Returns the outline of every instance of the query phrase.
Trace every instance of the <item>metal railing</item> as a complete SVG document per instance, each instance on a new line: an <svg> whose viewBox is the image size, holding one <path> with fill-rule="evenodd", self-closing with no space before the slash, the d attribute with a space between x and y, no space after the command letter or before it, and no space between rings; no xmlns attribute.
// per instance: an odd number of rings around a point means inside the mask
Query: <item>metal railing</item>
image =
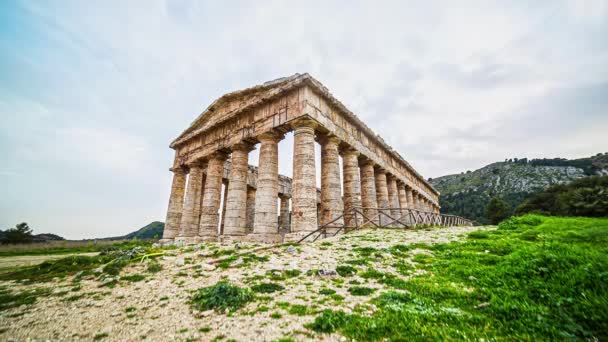
<svg viewBox="0 0 608 342"><path fill-rule="evenodd" d="M309 233L299 240L298 243L311 238L313 242L319 239L334 236L342 232L346 233L366 227L372 227L390 229L405 229L415 227L421 225L442 227L440 226L472 226L475 222L459 216L443 214L416 209L402 209L380 208L355 207L345 210L343 214L324 224L320 225L318 229Z"/></svg>

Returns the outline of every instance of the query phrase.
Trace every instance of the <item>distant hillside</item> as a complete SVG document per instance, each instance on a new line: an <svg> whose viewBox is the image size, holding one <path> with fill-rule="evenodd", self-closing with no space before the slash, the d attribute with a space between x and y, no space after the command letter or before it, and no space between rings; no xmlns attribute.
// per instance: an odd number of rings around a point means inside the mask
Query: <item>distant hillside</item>
<svg viewBox="0 0 608 342"><path fill-rule="evenodd" d="M460 215L482 223L486 222L484 215L485 206L491 197L497 196L506 201L513 209L520 204L532 194L556 184L566 184L574 180L593 175L608 175L608 153L601 153L592 157L569 160L561 158L543 159L512 159L490 164L477 170L459 174L443 176L430 180L434 187L441 193L440 198L441 212L446 213Z"/></svg>
<svg viewBox="0 0 608 342"><path fill-rule="evenodd" d="M143 227L135 231L130 233L123 236L105 238L101 240L120 240L131 239L135 238L139 240L143 240L157 238L161 238L163 234L164 228L164 222L154 221Z"/></svg>

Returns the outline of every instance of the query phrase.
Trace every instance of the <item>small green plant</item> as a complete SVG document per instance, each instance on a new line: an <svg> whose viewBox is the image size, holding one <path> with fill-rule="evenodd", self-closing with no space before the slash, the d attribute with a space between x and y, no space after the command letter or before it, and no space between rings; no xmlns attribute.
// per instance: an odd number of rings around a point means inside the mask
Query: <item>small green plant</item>
<svg viewBox="0 0 608 342"><path fill-rule="evenodd" d="M310 310L308 307L309 306L298 304L295 304L291 305L288 311L289 314L300 316L304 316L308 314L309 314Z"/></svg>
<svg viewBox="0 0 608 342"><path fill-rule="evenodd" d="M137 310L137 308L133 306L128 306L130 307L125 308L125 312L128 313L133 312Z"/></svg>
<svg viewBox="0 0 608 342"><path fill-rule="evenodd" d="M100 332L102 333L96 333L93 338L93 340L97 341L105 338L109 336L109 334L105 332Z"/></svg>
<svg viewBox="0 0 608 342"><path fill-rule="evenodd" d="M345 277L349 277L354 275L357 273L357 269L351 266L340 265L342 266L336 266L336 271L340 276Z"/></svg>
<svg viewBox="0 0 608 342"><path fill-rule="evenodd" d="M157 273L161 271L162 270L162 266L157 262L150 262L146 268L147 272L153 273Z"/></svg>
<svg viewBox="0 0 608 342"><path fill-rule="evenodd" d="M210 332L212 330L211 327L207 326L203 327L202 327L198 329L199 332L206 333Z"/></svg>
<svg viewBox="0 0 608 342"><path fill-rule="evenodd" d="M284 287L278 284L274 283L260 283L262 284L255 285L251 287L251 290L258 293L271 293L284 290Z"/></svg>
<svg viewBox="0 0 608 342"><path fill-rule="evenodd" d="M305 327L320 333L330 333L334 332L342 327L346 324L347 320L347 315L342 311L333 311L328 309L321 312L321 314L317 316L313 322L305 325Z"/></svg>
<svg viewBox="0 0 608 342"><path fill-rule="evenodd" d="M326 288L324 288L319 291L319 294L326 295L331 295L336 293L336 291L332 289Z"/></svg>
<svg viewBox="0 0 608 342"><path fill-rule="evenodd" d="M348 291L351 295L358 296L366 296L372 294L375 290L375 289L367 287L359 286L353 286L348 289Z"/></svg>
<svg viewBox="0 0 608 342"><path fill-rule="evenodd" d="M192 297L190 302L193 308L203 311L214 309L217 311L223 311L227 309L233 311L242 307L255 298L252 292L248 289L241 288L226 281L221 281L212 286L203 288L196 291Z"/></svg>
<svg viewBox="0 0 608 342"><path fill-rule="evenodd" d="M120 279L123 280L131 282L137 282L141 281L145 279L145 276L140 274L133 274L131 275L126 275L121 277Z"/></svg>

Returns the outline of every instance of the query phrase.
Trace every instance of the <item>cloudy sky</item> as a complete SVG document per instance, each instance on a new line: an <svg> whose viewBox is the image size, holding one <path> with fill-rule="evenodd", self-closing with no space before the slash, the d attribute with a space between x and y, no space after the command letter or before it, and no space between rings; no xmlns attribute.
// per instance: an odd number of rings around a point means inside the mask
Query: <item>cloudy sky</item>
<svg viewBox="0 0 608 342"><path fill-rule="evenodd" d="M498 1L458 2L252 1L247 2L162 0L128 1L6 1L0 1L0 230L26 220L36 232L53 232L72 239L125 234L154 220L164 220L171 179L169 168L174 155L167 145L213 100L224 93L295 73L309 72L428 178L458 172L510 157L581 157L608 151L608 1ZM290 176L290 136L281 143L281 172Z"/></svg>

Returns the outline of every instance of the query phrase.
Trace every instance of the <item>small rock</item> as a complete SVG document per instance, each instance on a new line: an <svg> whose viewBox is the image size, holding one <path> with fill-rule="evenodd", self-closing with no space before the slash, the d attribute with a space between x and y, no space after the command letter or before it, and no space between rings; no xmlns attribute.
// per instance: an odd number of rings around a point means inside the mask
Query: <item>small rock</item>
<svg viewBox="0 0 608 342"><path fill-rule="evenodd" d="M196 245L194 245L193 248L194 251L198 251L202 249L202 245L198 244Z"/></svg>
<svg viewBox="0 0 608 342"><path fill-rule="evenodd" d="M183 266L185 263L184 259L180 258L179 258L174 261L174 262L176 266Z"/></svg>
<svg viewBox="0 0 608 342"><path fill-rule="evenodd" d="M295 246L291 245L289 246L288 247L286 251L288 252L286 253L295 254L297 253L297 248L296 250Z"/></svg>
<svg viewBox="0 0 608 342"><path fill-rule="evenodd" d="M198 256L201 257L209 257L213 255L213 252L209 251L205 251L198 253Z"/></svg>
<svg viewBox="0 0 608 342"><path fill-rule="evenodd" d="M160 246L160 244L158 243L153 243L152 246L152 248L159 248Z"/></svg>
<svg viewBox="0 0 608 342"><path fill-rule="evenodd" d="M336 269L319 269L318 274L319 276L324 277L330 277L338 275L336 274L338 273L334 270Z"/></svg>
<svg viewBox="0 0 608 342"><path fill-rule="evenodd" d="M483 303L482 303L474 307L476 309L482 309L487 307L491 305L490 304L489 302L485 302Z"/></svg>
<svg viewBox="0 0 608 342"><path fill-rule="evenodd" d="M120 315L121 313L122 312L116 311L112 313L111 316L111 317L115 317Z"/></svg>
<svg viewBox="0 0 608 342"><path fill-rule="evenodd" d="M106 277L108 278L104 278L101 283L101 286L104 286L109 284L115 281L115 279L111 277Z"/></svg>
<svg viewBox="0 0 608 342"><path fill-rule="evenodd" d="M234 246L235 249L241 249L242 247L241 243L236 243Z"/></svg>
<svg viewBox="0 0 608 342"><path fill-rule="evenodd" d="M201 270L206 271L212 271L216 269L216 266L207 263L203 263L199 266L201 266Z"/></svg>
<svg viewBox="0 0 608 342"><path fill-rule="evenodd" d="M176 247L182 247L184 246L184 242L182 241L175 241L174 244Z"/></svg>
<svg viewBox="0 0 608 342"><path fill-rule="evenodd" d="M477 278L471 275L471 276L468 277L469 280L477 280Z"/></svg>
<svg viewBox="0 0 608 342"><path fill-rule="evenodd" d="M102 273L103 271L103 266L101 266L97 268L92 272L97 273Z"/></svg>

